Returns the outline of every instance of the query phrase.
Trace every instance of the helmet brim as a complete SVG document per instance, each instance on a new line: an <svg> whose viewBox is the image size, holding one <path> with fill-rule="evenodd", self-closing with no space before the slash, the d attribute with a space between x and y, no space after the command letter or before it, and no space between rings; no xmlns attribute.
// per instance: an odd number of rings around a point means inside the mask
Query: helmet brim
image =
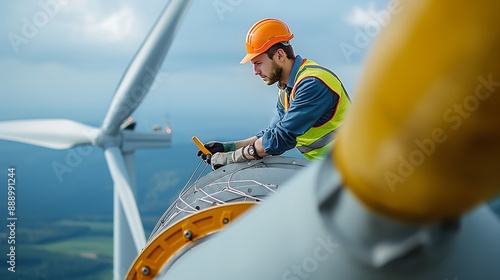
<svg viewBox="0 0 500 280"><path fill-rule="evenodd" d="M258 54L247 54L240 62L240 64L245 64L257 56L261 54L260 53Z"/></svg>

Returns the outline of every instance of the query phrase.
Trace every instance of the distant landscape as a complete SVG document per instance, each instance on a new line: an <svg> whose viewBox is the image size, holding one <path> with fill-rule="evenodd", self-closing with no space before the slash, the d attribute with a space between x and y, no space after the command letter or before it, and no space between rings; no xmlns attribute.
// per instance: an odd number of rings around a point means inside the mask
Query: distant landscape
<svg viewBox="0 0 500 280"><path fill-rule="evenodd" d="M0 270L0 279L82 279L112 279L112 221L103 222L77 221L62 220L24 227L19 227L17 231L17 240L19 244L16 249L16 272L12 273L5 268Z"/></svg>
<svg viewBox="0 0 500 280"><path fill-rule="evenodd" d="M74 167L72 172L63 174L61 182L57 177L52 166L55 161L64 164L71 150L51 150L23 144L0 141L1 169L0 182L7 182L7 168L12 166L16 168L16 263L16 273L8 271L6 261L9 246L6 242L8 235L4 224L0 232L0 252L1 258L0 279L27 279L31 280L46 279L64 279L89 280L112 279L113 255L113 207L112 203L113 185L101 150L96 148L87 155L83 156L80 164ZM147 237L160 217L174 199L175 195L182 189L199 162L194 145L190 143L180 144L174 149L150 150L141 151L136 154L137 170L137 199ZM1 206L0 215L5 222L7 217L7 191L5 186L5 192L0 193L1 201L6 202Z"/></svg>
<svg viewBox="0 0 500 280"><path fill-rule="evenodd" d="M1 163L0 182L7 182L7 168L15 165L17 173L16 215L18 219L16 226L16 273L7 270L7 262L8 245L5 241L8 236L4 225L0 231L0 260L3 265L0 269L0 279L30 280L53 279L96 280L112 279L113 256L112 183L101 151L97 148L85 157L77 167L69 174L65 174L62 181L58 180L51 165L55 161L64 162L70 151L57 151L2 141L0 147ZM155 150L148 150L137 153L137 199L146 234L149 235L160 217L186 183L200 161L196 156L196 148L190 143L179 143L175 149ZM490 203L500 218L500 198ZM7 206L5 202L5 210L0 210L0 217L6 222ZM1 193L2 201L6 202L6 191Z"/></svg>
<svg viewBox="0 0 500 280"><path fill-rule="evenodd" d="M7 168L16 167L16 260L16 273L8 272L7 256L10 246L6 243L8 233L4 223L0 230L0 279L30 280L57 279L91 280L112 279L113 255L113 185L101 148L95 148L84 150L53 150L14 142L0 141L0 186L5 186L5 191L0 191L0 215L1 221L7 221ZM187 137L188 141L178 143L174 141L173 148L142 150L136 153L136 198L147 238L161 216L188 181L200 161L196 155L197 149ZM78 164L71 164L71 171L57 177L53 163L67 165L75 154L81 156ZM288 156L298 156L298 153L288 152ZM195 177L202 176L198 171ZM205 173L212 169L208 168Z"/></svg>

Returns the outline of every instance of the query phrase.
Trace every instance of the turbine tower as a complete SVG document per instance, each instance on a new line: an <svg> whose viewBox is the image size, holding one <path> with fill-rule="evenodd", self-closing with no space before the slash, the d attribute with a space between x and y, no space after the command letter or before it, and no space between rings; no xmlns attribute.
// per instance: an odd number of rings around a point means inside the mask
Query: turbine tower
<svg viewBox="0 0 500 280"><path fill-rule="evenodd" d="M147 36L119 82L107 114L99 128L89 126L72 120L60 119L19 120L0 122L0 139L21 142L54 149L68 149L82 145L89 145L100 146L104 151L105 156L114 185L113 250L114 266L113 271L114 279L123 279L131 263L146 244L145 233L133 191L135 169L134 162L134 153L136 149L143 148L166 147L171 146L171 138L169 134L153 133L142 133L121 129L121 125L140 104L147 93L166 55L181 21L191 1L187 0L170 0L167 4Z"/></svg>

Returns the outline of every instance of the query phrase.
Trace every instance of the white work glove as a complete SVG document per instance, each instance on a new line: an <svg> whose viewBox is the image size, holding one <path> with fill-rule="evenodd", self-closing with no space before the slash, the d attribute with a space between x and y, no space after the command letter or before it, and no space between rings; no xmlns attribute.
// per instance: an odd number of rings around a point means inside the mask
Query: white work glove
<svg viewBox="0 0 500 280"><path fill-rule="evenodd" d="M228 152L223 152L215 153L215 154L211 156L211 160L210 160L213 171L223 166L233 163L245 162L249 160L244 158L243 153L243 147L234 151Z"/></svg>
<svg viewBox="0 0 500 280"><path fill-rule="evenodd" d="M236 146L235 147L235 142L223 142L211 141L204 145L205 149L206 148L213 154L220 152L227 152L234 151ZM203 154L203 152L199 150L197 153L197 156L202 158L203 160L209 164L210 164L210 161L211 155L207 155Z"/></svg>

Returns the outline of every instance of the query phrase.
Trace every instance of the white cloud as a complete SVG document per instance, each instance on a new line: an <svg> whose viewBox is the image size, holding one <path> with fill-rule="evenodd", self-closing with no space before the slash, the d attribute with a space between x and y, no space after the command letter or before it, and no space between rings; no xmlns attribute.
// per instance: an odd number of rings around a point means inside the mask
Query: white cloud
<svg viewBox="0 0 500 280"><path fill-rule="evenodd" d="M134 31L134 27L137 21L133 11L130 7L124 6L117 11L103 18L97 19L94 17L89 17L85 25L84 32L86 36L107 42L116 42L128 38Z"/></svg>
<svg viewBox="0 0 500 280"><path fill-rule="evenodd" d="M133 40L144 35L139 30L141 25L138 14L130 5L125 3L114 6L106 5L108 3L103 3L96 1L72 1L61 5L61 13L62 17L58 19L59 27L63 29L78 41L84 41L91 44L125 43L123 41Z"/></svg>
<svg viewBox="0 0 500 280"><path fill-rule="evenodd" d="M347 17L347 22L353 25L358 26L365 26L366 24L374 19L377 13L374 2L370 2L367 6L363 7L359 6L354 6L352 12Z"/></svg>

